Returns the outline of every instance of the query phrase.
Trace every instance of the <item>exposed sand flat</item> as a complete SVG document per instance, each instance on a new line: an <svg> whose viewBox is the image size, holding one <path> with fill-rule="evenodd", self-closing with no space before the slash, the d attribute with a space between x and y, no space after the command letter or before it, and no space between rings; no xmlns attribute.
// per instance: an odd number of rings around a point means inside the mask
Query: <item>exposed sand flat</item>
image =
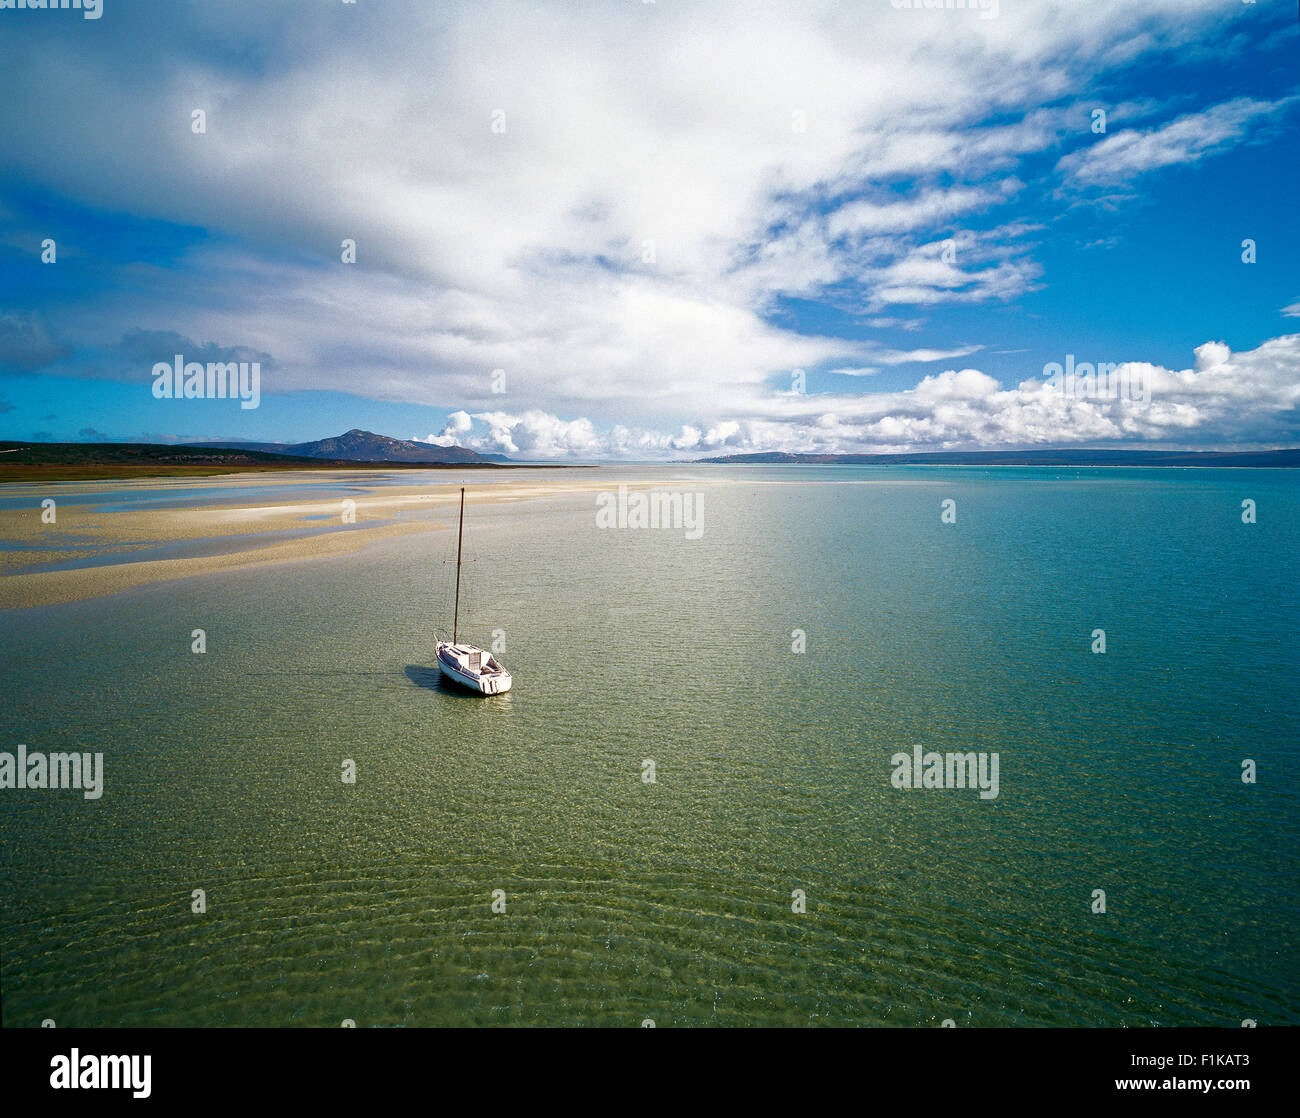
<svg viewBox="0 0 1300 1118"><path fill-rule="evenodd" d="M283 542L257 549L193 558L132 562L128 560L120 564L11 575L0 578L0 608L8 609L45 605L109 595L149 584L214 572L341 555L357 551L375 540L408 533L434 530L440 526L421 523L410 523L377 527L369 530L342 532Z"/></svg>
<svg viewBox="0 0 1300 1118"><path fill-rule="evenodd" d="M0 487L0 497L31 497L31 507L0 510L0 538L23 546L0 552L0 609L47 605L114 594L148 584L215 572L349 554L383 538L446 528L449 518L391 521L404 515L432 512L452 513L459 500L459 482L415 485L377 484L373 476L306 471L275 479L277 486L321 480L349 490L356 520L341 531L319 531L333 523L343 528L344 497L279 504L245 504L219 489L268 485L265 475L229 475L218 478L157 479L43 486ZM579 479L492 481L467 486L475 504L543 498L567 493L598 492L624 483L634 489L664 487L670 479L618 480L594 472ZM96 506L59 503L55 525L41 523L40 500L86 494L147 492L161 496L177 490L213 489L212 498L196 497L191 507L96 510ZM218 554L164 559L131 558L144 548L179 541L211 541ZM33 571L28 568L91 558L103 564L68 569ZM268 532L315 531L309 537L285 540L266 537L266 546L252 546Z"/></svg>

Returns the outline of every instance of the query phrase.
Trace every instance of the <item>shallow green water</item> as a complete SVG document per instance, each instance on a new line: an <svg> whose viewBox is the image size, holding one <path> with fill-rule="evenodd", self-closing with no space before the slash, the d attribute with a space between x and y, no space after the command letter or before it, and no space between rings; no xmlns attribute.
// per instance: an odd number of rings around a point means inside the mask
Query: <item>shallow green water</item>
<svg viewBox="0 0 1300 1118"><path fill-rule="evenodd" d="M103 600L3 614L4 749L103 751L106 793L93 803L72 792L0 790L3 1024L116 1025L640 1025L939 1025L1216 1025L1300 1023L1296 921L1299 494L1293 474L1277 471L690 468L608 472L704 493L704 533L596 529L592 494L470 508L469 637L486 644L502 628L515 690L494 700L458 696L437 683L429 633L445 620L449 532L392 540L345 559L196 578ZM1000 793L892 787L890 756L913 749L999 752ZM191 629L206 629L208 653L190 653ZM957 501L957 524L940 524L942 499ZM1241 523L1242 499L1258 502L1258 524ZM1242 784L1242 759L1258 762L1258 784ZM343 758L358 764L354 787L339 780ZM1106 655L1089 651L1094 628L1106 629ZM195 888L207 890L207 914L190 912ZM807 632L807 653L791 653L792 630ZM1107 913L1091 912L1093 889L1106 890ZM642 760L655 760L657 783L642 782ZM807 913L792 913L792 891L806 892Z"/></svg>

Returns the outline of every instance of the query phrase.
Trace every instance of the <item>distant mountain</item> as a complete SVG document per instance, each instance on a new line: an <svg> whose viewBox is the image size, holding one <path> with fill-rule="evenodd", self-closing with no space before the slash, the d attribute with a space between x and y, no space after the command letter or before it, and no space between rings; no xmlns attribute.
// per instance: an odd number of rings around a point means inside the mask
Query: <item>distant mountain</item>
<svg viewBox="0 0 1300 1118"><path fill-rule="evenodd" d="M335 438L300 444L220 443L180 444L112 443L57 443L34 441L0 441L0 481L62 481L161 476L204 476L248 471L353 470L367 466L401 469L479 467L524 468L500 455L482 455L458 446L446 448L398 440L355 429Z"/></svg>
<svg viewBox="0 0 1300 1118"><path fill-rule="evenodd" d="M1117 466L1300 468L1300 449L1240 452L1202 452L1098 449L1071 449L912 453L894 454L795 454L784 452L771 452L714 457L697 460L702 463L729 464L842 464L887 465L930 464L935 465Z"/></svg>
<svg viewBox="0 0 1300 1118"><path fill-rule="evenodd" d="M0 481L38 481L95 479L113 477L204 475L267 469L320 468L323 464L317 459L264 452L249 448L189 447L172 444L6 442L0 442Z"/></svg>
<svg viewBox="0 0 1300 1118"><path fill-rule="evenodd" d="M313 458L261 451L249 446L190 446L178 444L112 443L55 443L3 441L0 445L1 465L138 465L159 464L176 466L313 465Z"/></svg>
<svg viewBox="0 0 1300 1118"><path fill-rule="evenodd" d="M359 429L352 429L342 435L299 444L250 443L215 443L189 444L196 447L236 449L309 458L329 459L335 461L445 464L466 464L503 463L511 461L502 455L486 455L461 447L442 447L425 443L395 439Z"/></svg>

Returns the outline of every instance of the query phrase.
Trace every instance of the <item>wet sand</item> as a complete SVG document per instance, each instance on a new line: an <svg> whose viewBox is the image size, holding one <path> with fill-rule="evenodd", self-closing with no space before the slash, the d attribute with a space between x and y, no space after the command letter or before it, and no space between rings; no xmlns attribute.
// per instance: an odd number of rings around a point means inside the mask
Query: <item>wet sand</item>
<svg viewBox="0 0 1300 1118"><path fill-rule="evenodd" d="M58 486L0 487L0 497L32 496L30 507L0 510L0 538L12 546L0 552L0 609L40 606L114 594L141 586L215 572L335 557L355 552L376 541L413 533L445 530L453 523L461 485L453 481L406 485L376 483L373 475L307 471L274 479L277 485L321 481L360 491L347 498L355 503L355 522L346 522L343 497L280 503L252 503L220 489L268 485L266 474L229 475L217 478L80 483ZM503 479L475 483L470 490L475 504L536 499L569 493L602 491L622 482L633 488L650 488L664 481L615 481L594 471L581 479ZM96 510L96 505L58 503L56 524L41 523L41 499L51 495L56 500L82 494L147 492L160 497L176 489L213 489L210 503L199 497L190 507ZM218 553L177 558L132 560L133 552L180 541L211 541ZM88 560L97 564L49 571L30 568ZM314 531L303 538L277 540L266 533ZM340 531L322 531L332 520ZM432 520L422 515L433 512L446 514Z"/></svg>

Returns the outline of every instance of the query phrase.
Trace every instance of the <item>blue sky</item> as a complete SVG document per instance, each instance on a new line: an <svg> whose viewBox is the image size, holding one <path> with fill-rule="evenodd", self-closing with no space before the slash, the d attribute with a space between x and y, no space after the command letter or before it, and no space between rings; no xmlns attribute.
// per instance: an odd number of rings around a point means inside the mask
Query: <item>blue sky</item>
<svg viewBox="0 0 1300 1118"><path fill-rule="evenodd" d="M1000 3L995 19L971 11L900 11L890 3L537 3L175 4L106 0L99 21L68 11L0 11L0 62L11 79L0 127L0 439L305 442L356 427L533 459L637 460L778 449L845 452L1081 445L1219 448L1300 445L1299 34L1290 2ZM180 352L187 360L259 362L263 396L254 410L228 400L156 400L150 370ZM1045 366L1069 355L1140 372L1149 399L1090 397L1047 388ZM342 239L356 239L357 263L341 262ZM41 263L46 238L57 242L57 262Z"/></svg>

